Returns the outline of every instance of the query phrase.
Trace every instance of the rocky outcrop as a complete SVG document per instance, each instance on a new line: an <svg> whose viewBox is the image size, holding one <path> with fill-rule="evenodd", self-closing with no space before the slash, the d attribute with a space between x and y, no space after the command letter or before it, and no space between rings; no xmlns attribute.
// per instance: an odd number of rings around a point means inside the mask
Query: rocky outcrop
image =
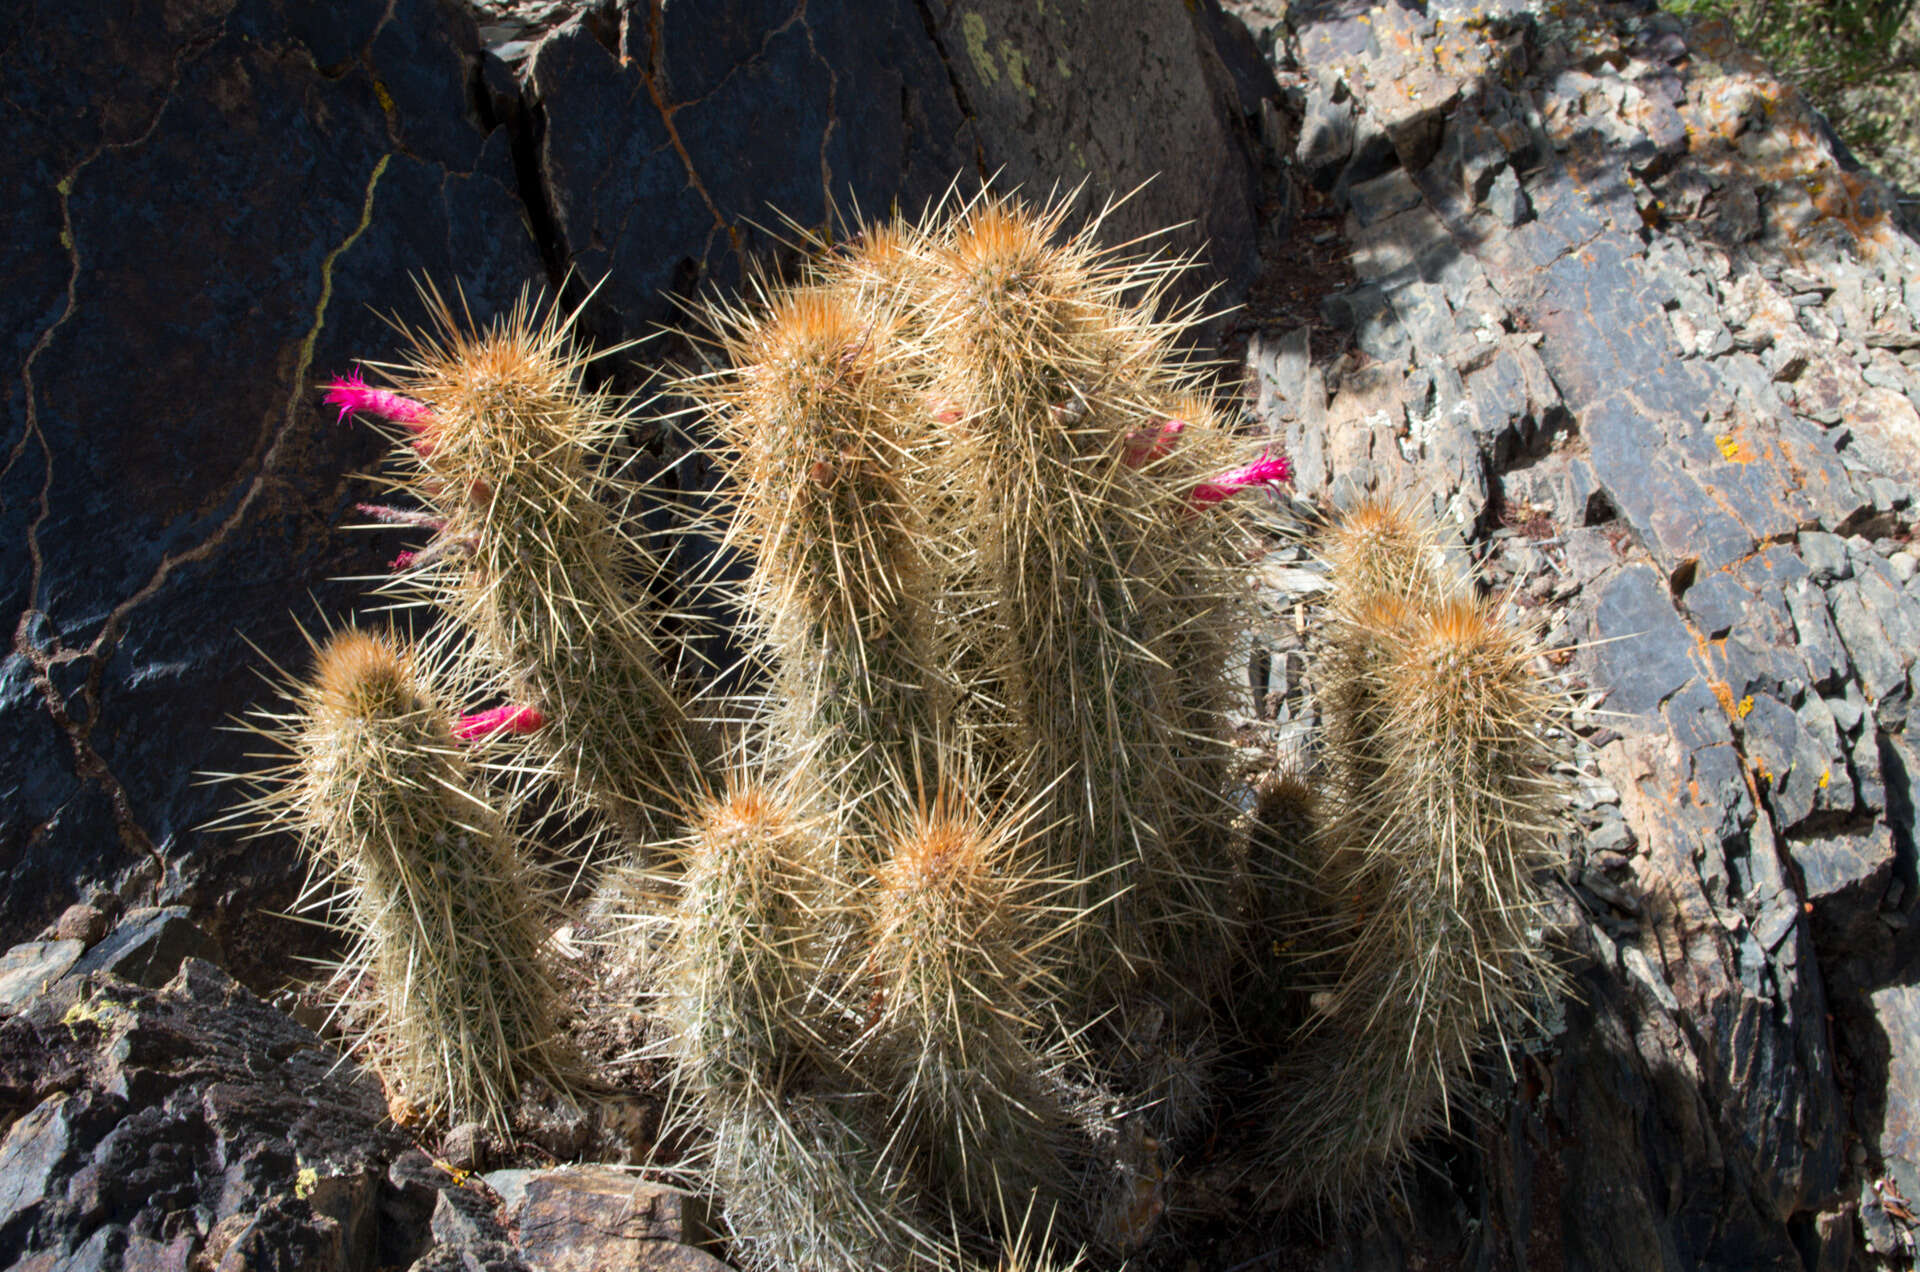
<svg viewBox="0 0 1920 1272"><path fill-rule="evenodd" d="M1920 380L1913 290L1920 254L1882 186L1836 161L1820 120L1719 33L1637 8L1566 17L1434 4L1423 14L1391 6L1294 9L1295 43L1275 48L1301 120L1292 159L1337 215L1352 277L1321 309L1352 347L1331 364L1306 359L1312 327L1258 334L1248 365L1259 413L1297 461L1298 493L1340 503L1369 488L1419 493L1554 642L1579 699L1584 836L1571 874L1566 938L1581 990L1558 1037L1521 1064L1514 1094L1446 1188L1429 1187L1422 1221L1382 1227L1360 1267L1410 1267L1439 1250L1476 1266L1840 1268L1912 1250L1895 1214L1920 1183L1915 1116L1914 753L1907 731L1920 612L1911 537Z"/></svg>

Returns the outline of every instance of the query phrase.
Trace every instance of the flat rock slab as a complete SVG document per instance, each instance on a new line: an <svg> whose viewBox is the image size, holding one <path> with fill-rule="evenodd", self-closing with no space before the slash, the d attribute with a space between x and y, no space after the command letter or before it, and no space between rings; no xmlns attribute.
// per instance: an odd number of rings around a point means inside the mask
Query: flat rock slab
<svg viewBox="0 0 1920 1272"><path fill-rule="evenodd" d="M17 1011L67 973L80 958L85 949L84 943L76 939L20 943L0 955L0 1012Z"/></svg>

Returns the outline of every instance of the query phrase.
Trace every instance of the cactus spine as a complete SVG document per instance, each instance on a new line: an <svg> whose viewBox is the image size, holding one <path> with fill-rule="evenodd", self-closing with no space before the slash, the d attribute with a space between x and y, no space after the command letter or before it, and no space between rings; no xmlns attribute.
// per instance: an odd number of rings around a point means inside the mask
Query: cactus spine
<svg viewBox="0 0 1920 1272"><path fill-rule="evenodd" d="M321 646L312 678L296 689L292 747L296 763L286 811L303 836L320 872L314 886L324 892L341 888L348 899L345 921L355 940L347 962L349 987L369 978L375 998L363 1048L392 1091L414 1109L459 1120L479 1119L505 1131L508 1105L530 1076L565 1091L573 1067L558 1037L558 991L547 968L531 873L450 731L451 714L413 654L385 635L347 629Z"/></svg>

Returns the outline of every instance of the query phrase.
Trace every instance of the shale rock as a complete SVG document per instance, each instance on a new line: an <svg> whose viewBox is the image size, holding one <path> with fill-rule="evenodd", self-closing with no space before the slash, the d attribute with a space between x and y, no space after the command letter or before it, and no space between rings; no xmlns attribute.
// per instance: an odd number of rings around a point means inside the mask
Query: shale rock
<svg viewBox="0 0 1920 1272"><path fill-rule="evenodd" d="M1320 310L1356 352L1306 365L1297 353L1343 339L1325 328L1257 334L1248 357L1262 420L1297 462L1299 494L1340 505L1371 489L1418 493L1510 597L1512 616L1558 645L1578 698L1576 758L1605 797L1583 796L1566 941L1581 984L1562 1033L1529 1059L1504 1131L1485 1131L1455 1178L1491 1181L1486 1210L1437 1184L1416 1213L1482 1214L1482 1246L1437 1224L1386 1224L1393 1241L1353 1235L1327 1264L1385 1270L1478 1251L1495 1266L1840 1268L1889 1242L1860 1227L1859 1197L1913 1196L1920 1105L1913 1074L1913 759L1907 735L1920 607L1900 556L1913 524L1912 365L1890 351L1916 338L1908 285L1920 261L1885 188L1837 158L1817 117L1721 32L1638 7L1432 6L1294 6L1296 40L1275 64L1322 130L1298 157L1343 215L1350 283ZM1342 153L1336 125L1350 114L1353 144ZM1897 1203L1875 1221L1899 1227Z"/></svg>

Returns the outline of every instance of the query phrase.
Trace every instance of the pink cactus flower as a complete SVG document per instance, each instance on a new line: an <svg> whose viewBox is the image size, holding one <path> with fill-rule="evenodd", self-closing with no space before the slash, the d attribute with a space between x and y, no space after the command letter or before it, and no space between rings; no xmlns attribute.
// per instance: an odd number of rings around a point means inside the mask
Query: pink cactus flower
<svg viewBox="0 0 1920 1272"><path fill-rule="evenodd" d="M1272 484L1289 480L1292 474L1290 462L1282 456L1264 456L1251 464L1222 474L1210 481L1202 483L1193 490L1191 500L1196 507L1203 507L1219 503L1248 486Z"/></svg>
<svg viewBox="0 0 1920 1272"><path fill-rule="evenodd" d="M1123 461L1129 468L1139 468L1166 456L1174 443L1186 426L1186 421L1176 418L1169 418L1147 428L1132 430L1124 439Z"/></svg>
<svg viewBox="0 0 1920 1272"><path fill-rule="evenodd" d="M344 422L350 414L361 413L373 415L402 424L415 434L414 447L423 457L432 448L427 432L433 421L432 410L423 403L388 390L371 387L365 383L360 368L356 367L349 377L335 377L328 383L326 402L340 408L340 421Z"/></svg>
<svg viewBox="0 0 1920 1272"><path fill-rule="evenodd" d="M453 730L456 737L466 741L473 741L499 733L529 734L546 724L545 716L536 708L529 705L506 704L496 708L463 716L455 723Z"/></svg>
<svg viewBox="0 0 1920 1272"><path fill-rule="evenodd" d="M401 551L388 563L388 570L397 573L412 567L418 555L416 551Z"/></svg>

